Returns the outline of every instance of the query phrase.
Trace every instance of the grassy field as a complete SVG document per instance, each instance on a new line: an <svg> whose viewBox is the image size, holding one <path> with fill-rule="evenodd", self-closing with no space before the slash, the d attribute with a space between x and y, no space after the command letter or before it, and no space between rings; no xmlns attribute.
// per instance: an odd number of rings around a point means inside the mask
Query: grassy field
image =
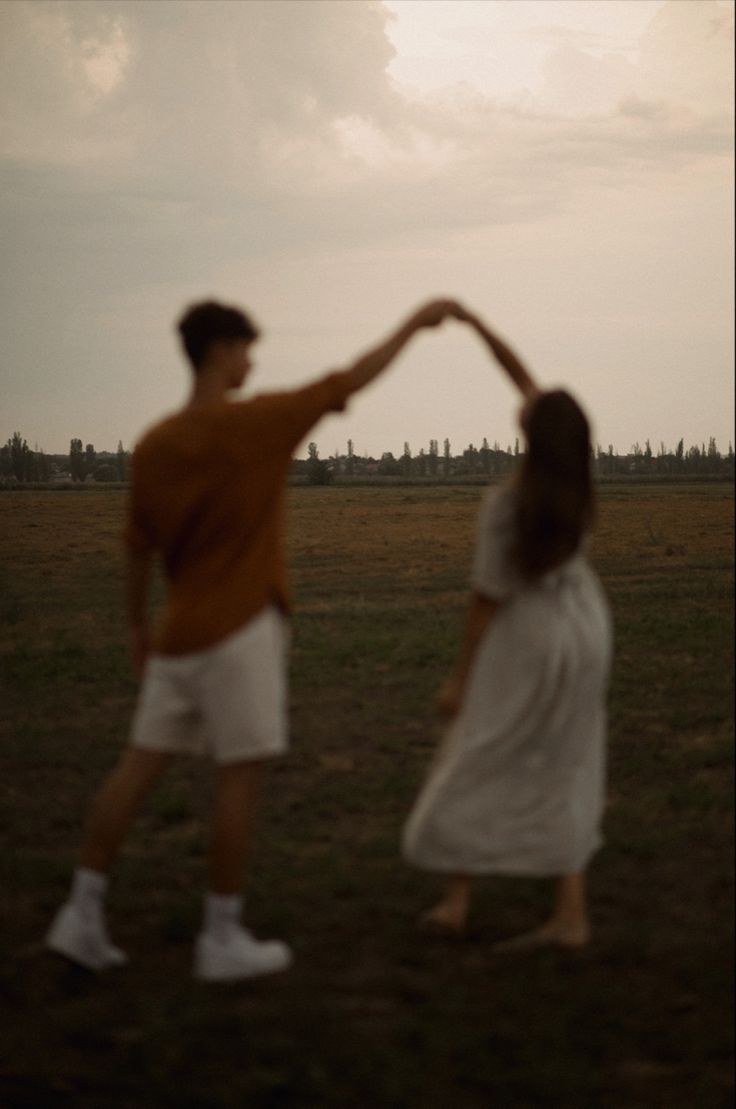
<svg viewBox="0 0 736 1109"><path fill-rule="evenodd" d="M535 923L546 910L547 884L507 879L481 882L468 940L452 943L422 937L413 924L436 890L434 879L406 868L398 857L398 834L438 737L431 700L458 643L479 488L296 489L291 492L290 551L296 598L293 661L293 754L273 769L265 801L247 914L258 932L288 938L298 958L287 976L234 987L205 987L190 978L191 941L199 920L211 778L209 768L192 760L176 765L140 820L116 874L110 905L113 935L132 955L130 968L98 980L43 952L42 935L67 887L87 798L124 743L136 688L128 668L120 602L121 491L0 492L0 664L4 679L0 757L2 923L0 1105L4 1109L159 1109L270 1109L308 1106L317 1109L598 1109L714 1109L731 1103L733 486L606 486L591 553L615 609L616 655L611 697L610 795L605 846L590 872L596 942L582 955L493 956L491 943Z"/></svg>

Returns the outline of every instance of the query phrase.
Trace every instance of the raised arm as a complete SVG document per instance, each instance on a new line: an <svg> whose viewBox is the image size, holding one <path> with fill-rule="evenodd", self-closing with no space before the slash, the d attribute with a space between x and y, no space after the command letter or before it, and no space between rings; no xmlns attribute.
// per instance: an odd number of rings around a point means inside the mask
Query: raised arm
<svg viewBox="0 0 736 1109"><path fill-rule="evenodd" d="M539 393L539 389L525 366L508 346L483 323L475 314L463 309L460 318L467 322L474 328L489 347L497 360L506 371L513 382L527 399Z"/></svg>
<svg viewBox="0 0 736 1109"><path fill-rule="evenodd" d="M438 326L448 317L463 318L463 310L457 302L447 299L440 299L428 303L417 310L382 343L368 351L347 368L346 373L350 392L358 391L379 375L393 360L417 331L426 328Z"/></svg>

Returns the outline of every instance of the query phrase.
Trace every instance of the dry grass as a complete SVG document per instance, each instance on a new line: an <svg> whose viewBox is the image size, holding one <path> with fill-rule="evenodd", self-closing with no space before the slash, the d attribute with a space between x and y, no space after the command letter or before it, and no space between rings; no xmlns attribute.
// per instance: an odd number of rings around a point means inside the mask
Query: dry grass
<svg viewBox="0 0 736 1109"><path fill-rule="evenodd" d="M581 959L541 954L522 961L499 961L489 953L492 940L526 926L545 910L545 884L507 880L481 883L470 941L452 946L417 939L412 921L433 891L430 880L403 867L396 854L399 831L436 740L431 698L457 644L480 490L472 488L304 488L291 491L289 546L297 601L293 661L293 754L273 771L250 892L250 914L258 930L288 936L298 952L294 970L281 979L225 990L199 988L189 979L190 939L197 926L204 861L209 776L197 762L182 762L140 820L118 872L111 903L114 932L135 957L129 971L99 982L67 970L42 952L41 936L69 878L86 799L124 740L134 696L120 612L122 493L115 491L0 493L0 661L5 679L0 726L0 822L6 847L0 862L6 909L2 924L6 1054L0 1061L0 1103L4 1109L35 1107L222 1109L309 1106L319 1109L482 1109L577 1109L716 1109L728 1102L731 1080L732 595L733 488L725 485L605 487L592 554L614 605L618 641L611 699L610 801L606 844L591 873L597 944Z"/></svg>

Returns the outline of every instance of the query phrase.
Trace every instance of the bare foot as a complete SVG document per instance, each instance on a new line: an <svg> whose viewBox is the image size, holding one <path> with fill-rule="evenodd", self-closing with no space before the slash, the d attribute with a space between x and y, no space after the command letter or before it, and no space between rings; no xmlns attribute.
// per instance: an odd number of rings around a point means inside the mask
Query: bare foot
<svg viewBox="0 0 736 1109"><path fill-rule="evenodd" d="M441 901L431 909L421 915L418 923L423 930L450 935L460 935L464 932L467 912L451 904Z"/></svg>
<svg viewBox="0 0 736 1109"><path fill-rule="evenodd" d="M586 922L569 924L553 920L534 930L495 944L491 950L498 953L533 950L542 947L555 947L567 950L580 950L590 943L591 934L590 925Z"/></svg>

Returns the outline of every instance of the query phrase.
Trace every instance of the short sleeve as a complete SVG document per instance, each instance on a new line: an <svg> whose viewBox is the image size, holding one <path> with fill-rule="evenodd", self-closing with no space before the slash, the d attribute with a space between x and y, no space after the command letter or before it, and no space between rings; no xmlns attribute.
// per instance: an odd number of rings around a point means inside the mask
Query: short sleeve
<svg viewBox="0 0 736 1109"><path fill-rule="evenodd" d="M292 449L298 444L315 424L328 412L338 412L344 409L351 391L351 384L348 371L335 371L324 376L302 388L276 396L283 407L282 427Z"/></svg>
<svg viewBox="0 0 736 1109"><path fill-rule="evenodd" d="M511 551L514 539L514 501L509 489L491 491L484 500L479 515L475 550L471 574L471 586L477 592L486 597L500 601L510 596L519 587L519 580L511 559Z"/></svg>

